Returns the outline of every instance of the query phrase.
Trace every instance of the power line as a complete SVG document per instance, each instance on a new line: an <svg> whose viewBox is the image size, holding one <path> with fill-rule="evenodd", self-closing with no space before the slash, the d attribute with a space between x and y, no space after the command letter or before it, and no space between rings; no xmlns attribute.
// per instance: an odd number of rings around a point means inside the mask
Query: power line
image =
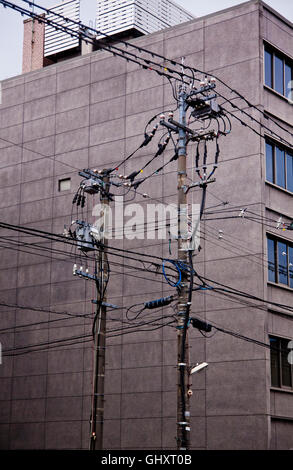
<svg viewBox="0 0 293 470"><path fill-rule="evenodd" d="M138 56L128 51L109 44L103 46L102 42L99 43L101 49L107 50L113 54L120 56L128 60L136 63L145 69L149 69L154 71L160 75L175 79L185 84L183 78L187 77L194 82L195 78L194 72L204 74L207 76L213 76L210 74L202 71L198 69L180 64L161 55L135 45L129 43L123 42L126 46L130 45L132 49L136 49L147 53L154 57L157 57L174 65L181 67L181 72L178 71L165 66L159 63ZM65 32L79 38L84 38L89 42L95 44L91 37L84 32L72 30L53 21L39 16L12 3L5 0L0 0L0 3L28 16L30 16L36 19L40 22L48 23L57 29L60 29ZM262 113L264 113L255 106L251 104L245 97L225 83L224 81L217 77L216 77L219 82L223 84L232 92L236 93L248 106L253 108ZM81 29L89 29L80 23L65 17L52 11L36 5L38 7L48 12L49 13L62 18L68 22L78 24ZM230 103L234 109L244 112L241 108L234 104L231 100L219 93L218 95ZM249 118L263 127L270 133L276 134L252 116L246 113ZM149 67L150 64L157 66L165 71L163 72ZM193 71L191 76L182 71L183 69ZM175 77L166 73L166 71L177 74L179 77ZM293 145L281 138L280 139L287 143L288 147ZM141 64L138 60L142 60L146 65ZM252 130L257 133L254 129L247 125ZM275 124L278 124L273 120L271 121ZM263 115L268 119L269 119L267 115ZM115 49L114 53L111 49ZM25 0L28 3L32 3Z"/></svg>
<svg viewBox="0 0 293 470"><path fill-rule="evenodd" d="M216 78L219 82L229 89L230 93L236 94L238 98L245 102L248 107L253 109L260 113L266 120L270 120L282 130L288 133L293 138L293 133L277 122L256 106L251 103L247 98L235 89L231 87L223 80L214 74L209 73L193 67L187 66L172 59L171 60L162 55L132 43L121 40L120 42L126 46L127 49L128 45L132 50L135 49L141 52L147 53L153 57L157 57L165 62L169 62L173 65L177 66L181 68L181 72L174 70L150 60L145 60L145 64L153 64L157 66L161 66L164 70L172 73L176 73L179 77L177 78L182 84L183 77L187 77L192 80L193 84L196 79L194 73L200 73L203 75ZM35 6L66 21L74 24L80 27L102 35L112 40L112 37L106 33L83 25L79 22L67 18L53 11L35 4ZM227 101L233 108L245 112L232 102L236 98L229 99L219 93L217 94ZM259 123L254 117L246 113L249 118L255 122ZM273 132L276 135L272 130L260 123L263 127L271 133ZM27 0L22 0L31 6L33 5L31 1ZM188 75L182 70L187 70L191 71L192 75ZM122 49L116 48L119 52L126 53ZM139 57L134 54L133 55L136 59ZM167 74L165 75L169 78L173 78ZM102 40L99 44L103 44ZM288 145L292 147L292 143ZM88 39L92 39L89 36ZM145 59L141 58L139 59L143 60Z"/></svg>
<svg viewBox="0 0 293 470"><path fill-rule="evenodd" d="M203 318L197 317L191 317L193 318L201 321L207 325L213 326L211 327L215 329L215 330L223 333L237 338L256 345L270 350L270 351L274 350L279 351L279 349L275 348L269 344L241 334L232 330L217 326L214 322L212 322L206 323L206 322ZM205 338L209 338L209 336L205 335L204 334ZM286 348L284 351L287 352Z"/></svg>
<svg viewBox="0 0 293 470"><path fill-rule="evenodd" d="M67 316L77 318L83 318L88 317L88 314L78 314L72 313L65 311L59 311L48 309L44 307L38 307L30 306L28 307L23 305L15 304L9 304L4 302L0 300L0 306L3 306L11 308L25 310L29 310L34 311L39 313L40 312L51 314Z"/></svg>
<svg viewBox="0 0 293 470"><path fill-rule="evenodd" d="M132 251L133 250L126 250L118 248L113 247L109 247L110 250L112 250L120 252L134 254L140 256L145 256L148 258L153 258L158 259L162 261L164 260L164 258L151 255L147 255ZM6 224L0 223L0 226L5 226L5 228L10 228L14 230L18 230L22 231L23 227L9 224ZM32 229L33 234L37 233L38 235L43 234L48 234L54 236L56 235L54 234L50 234L49 232L39 231L35 229ZM257 301L260 298L256 298L246 293L241 292L241 294L245 294L246 296L250 296L251 298L255 298ZM142 261L136 258L131 258L135 261ZM61 236L57 236L63 240L66 237ZM214 282L208 279L207 279L208 281L212 282ZM223 287L227 287L223 285L219 284ZM260 299L260 301L264 301L266 300ZM290 308L289 306L285 306L286 308ZM278 305L278 306L283 304L275 304ZM204 279L205 279L203 275L202 277ZM156 266L161 266L161 264L159 265ZM229 285L228 289L230 289ZM124 254L123 257L125 256Z"/></svg>
<svg viewBox="0 0 293 470"><path fill-rule="evenodd" d="M288 305L263 299L261 298L234 288L227 286L226 285L210 279L202 275L201 276L201 281L203 278L203 280L219 286L221 287L213 287L211 288L215 290L221 292L221 291L229 293L235 295L255 300L260 302L265 303L279 307L293 312L293 307ZM206 286L209 287L211 286Z"/></svg>
<svg viewBox="0 0 293 470"><path fill-rule="evenodd" d="M3 356L17 356L30 353L51 350L61 346L61 344L61 343L65 343L62 346L67 347L70 345L74 345L88 342L92 341L92 334L85 334L79 335L72 336L65 338L48 341L40 343L31 344L17 347L6 350L3 352ZM109 337L119 336L124 334L137 332L140 331L152 331L155 329L163 328L165 326L171 325L174 321L170 322L160 325L155 324L160 318L158 319L154 319L148 322L137 324L131 326L118 328L110 330L107 335ZM150 325L150 328L146 329L137 329L138 326L147 326ZM78 339L82 339L82 342L75 341L71 343L67 343L67 341L80 340ZM161 317L161 319L167 318L169 317ZM154 324L155 328L151 328Z"/></svg>

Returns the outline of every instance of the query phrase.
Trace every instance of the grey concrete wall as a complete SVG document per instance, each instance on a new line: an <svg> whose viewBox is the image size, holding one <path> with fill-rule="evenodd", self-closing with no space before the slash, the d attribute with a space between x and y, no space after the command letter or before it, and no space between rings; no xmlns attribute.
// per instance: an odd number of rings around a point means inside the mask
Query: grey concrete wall
<svg viewBox="0 0 293 470"><path fill-rule="evenodd" d="M156 113L175 105L168 83L156 74L103 52L97 52L2 82L3 98L0 110L0 138L11 142L0 141L1 186L0 191L0 220L60 233L71 220L72 197L80 181L77 170L86 167L105 167L114 165L140 144L145 123ZM4 359L1 368L1 402L0 447L5 448L88 448L93 345L89 342ZM269 415L280 413L292 417L290 398L281 405L272 407L270 396L270 371L269 352L263 348L220 333L206 340L198 331L189 329L191 363L207 361L210 367L193 378L193 396L191 400L192 428L191 436L192 448L207 449L265 449L271 447ZM107 343L105 430L104 448L167 449L176 448L176 330L167 327L151 332L138 331L129 335L109 337ZM264 104L274 113L268 92L263 92L261 5L257 2L250 3L159 33L135 40L137 44L179 61L183 54L187 65L215 73L255 104ZM81 314L91 312L95 290L92 284L72 277L73 260L56 251L39 254L30 247L21 247L19 251L1 248L1 299L6 303L41 307ZM280 287L267 287L265 227L248 219L209 220L202 225L202 251L196 258L196 269L206 277L261 297L268 295L281 300L285 294ZM252 206L255 213L264 214L266 207L280 211L290 196L264 184L264 146L261 138L234 120L232 134L220 140L221 155L215 183L208 189L207 208L226 200L232 206ZM192 313L223 327L262 341L268 341L268 333L280 334L284 330L292 331L292 322L283 319L282 329L276 328L278 316L209 291L194 293ZM44 325L32 326L0 335L3 349L91 333L91 322L86 318L69 318L61 321L59 315L1 307L1 328L45 321ZM121 259L111 256L112 270L107 301L123 306L164 296L173 291L159 275L131 271L131 261L120 267ZM144 190L158 201L176 202L176 163L167 167L163 174L151 178ZM169 257L168 244L153 240L111 241L113 246ZM120 172L128 174L153 156L156 146L155 141L128 162ZM109 313L108 331L126 325L125 310ZM196 178L194 169L195 146L191 145L188 151L188 165L190 178ZM58 193L58 179L71 176L71 191ZM42 246L70 253L70 249L59 244L36 239ZM15 236L21 241L32 242L31 238L1 229L1 236ZM282 425L272 427L274 439L284 434ZM92 221L92 200L89 196L85 212ZM284 23L273 17L281 39ZM231 93L219 83L218 90L230 99ZM190 202L200 202L199 191L190 195ZM173 153L167 150L163 158L166 162ZM135 202L147 203L139 194ZM286 303L291 303L292 292L288 292ZM218 239L219 230L223 230L223 240ZM288 206L285 213L289 216L292 211ZM166 308L163 313L170 314L173 310ZM278 438L279 446L287 446ZM177 256L174 243L172 255Z"/></svg>

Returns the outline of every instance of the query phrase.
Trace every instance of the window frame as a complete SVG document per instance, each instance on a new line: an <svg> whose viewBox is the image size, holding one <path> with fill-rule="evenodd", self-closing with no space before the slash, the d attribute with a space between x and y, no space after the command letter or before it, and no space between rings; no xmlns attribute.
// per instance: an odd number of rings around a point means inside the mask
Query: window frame
<svg viewBox="0 0 293 470"><path fill-rule="evenodd" d="M293 244L285 239L283 239L269 233L268 232L266 237L267 241L267 261L268 265L267 278L267 283L272 283L279 286L284 286L289 289L293 291L293 279L292 282L292 287L290 281L290 249L293 249ZM279 281L279 258L278 243L282 243L286 245L286 260L287 274L288 284ZM269 280L269 259L268 240L274 241L274 273L275 281Z"/></svg>
<svg viewBox="0 0 293 470"><path fill-rule="evenodd" d="M268 137L265 137L265 146L266 170L265 181L270 184L273 184L278 187L292 194L293 194L293 190L287 188L289 187L288 180L288 171L287 162L289 158L293 158L293 153L287 147L276 141ZM285 185L283 186L277 183L277 168L276 147L284 153L284 177ZM273 175L273 181L267 180L267 145L270 145L272 148L272 157L273 161L272 165Z"/></svg>
<svg viewBox="0 0 293 470"><path fill-rule="evenodd" d="M70 191L71 189L71 178L69 177L65 177L67 178L62 178L58 179L58 192L63 192ZM62 184L66 182L67 183L69 183L69 187L65 189L62 189Z"/></svg>
<svg viewBox="0 0 293 470"><path fill-rule="evenodd" d="M286 65L291 69L291 80L293 80L293 58L292 58L268 43L264 42L264 52L263 56L264 70L264 86L268 88L273 91L280 96L281 96L287 100L290 99L292 91L290 88L289 94L290 96L287 96L286 71ZM283 80L283 93L282 93L276 89L275 70L275 59L276 57L282 60ZM271 54L271 65L270 69L271 81L271 85L266 83L266 53Z"/></svg>
<svg viewBox="0 0 293 470"><path fill-rule="evenodd" d="M272 348L270 351L270 363L271 383L271 387L280 389L288 391L293 391L293 365L288 362L291 373L291 386L283 384L283 366L284 362L283 360L284 356L283 355L283 351L288 351L287 358L291 350L288 347L286 348L282 346L282 342L287 342L287 347L291 339L286 338L273 335L270 334L269 337L270 347L272 341L277 341L277 346L273 349L278 349L277 354L278 352L278 371L277 369L278 375L278 385L272 383L272 376L273 378L272 369Z"/></svg>

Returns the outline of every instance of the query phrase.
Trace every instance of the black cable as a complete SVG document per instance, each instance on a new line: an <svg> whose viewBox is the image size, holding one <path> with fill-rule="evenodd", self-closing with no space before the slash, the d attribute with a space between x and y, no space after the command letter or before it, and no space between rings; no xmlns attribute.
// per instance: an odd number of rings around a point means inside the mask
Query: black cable
<svg viewBox="0 0 293 470"><path fill-rule="evenodd" d="M196 149L195 166L196 173L197 173L200 179L202 179L202 178L199 167L199 161L200 157L199 148L200 142L198 142L197 145Z"/></svg>
<svg viewBox="0 0 293 470"><path fill-rule="evenodd" d="M35 352L32 348L36 347L47 346L58 343L60 343L77 339L84 339L89 337L92 335L86 334L83 335L73 336L66 338L58 339L50 341L40 343L36 344L32 344L23 346L16 347L6 350L3 352L3 356L10 356L13 354L8 354L11 353L17 353L13 355L18 355L17 351L25 352L28 348L29 349L31 350L28 352Z"/></svg>
<svg viewBox="0 0 293 470"><path fill-rule="evenodd" d="M204 276L201 276L201 278L208 282L222 286L218 288L212 288L217 291L221 291L236 295L254 300L272 305L291 311L293 311L293 307L275 302L263 299L253 295L233 288L225 285L216 281L214 281Z"/></svg>
<svg viewBox="0 0 293 470"><path fill-rule="evenodd" d="M134 183L132 183L133 186L137 188L139 185L143 183L150 178L156 174L157 174L162 171L165 167L174 161L176 161L178 158L178 150L176 149L174 154L169 161L168 161L159 168L153 172L149 175L141 179Z"/></svg>
<svg viewBox="0 0 293 470"><path fill-rule="evenodd" d="M225 81L213 74L188 66L181 64L174 60L170 60L162 55L146 49L140 46L137 46L126 41L119 41L127 47L130 46L131 48L136 49L140 52L144 52L151 55L152 57L156 57L164 61L164 63L167 61L173 65L177 65L186 70L190 70L192 74L192 77L188 77L192 79L192 85L196 79L194 73L194 72L199 73L215 78L222 84L228 88L230 92L236 94L238 98L245 102L247 106L252 108L259 112L264 118L269 119L282 130L288 133L293 137L292 132L282 126L273 119L267 116L267 114L256 106L251 103L241 94L236 90L227 85ZM45 8L35 5L39 8L45 11L68 21L84 28L85 26L80 24L80 22L76 22L65 17L59 14ZM85 27L85 28L90 30L96 33L99 33L112 40L111 36L103 32L97 30L93 28ZM226 99L226 97L222 97L232 105L235 105L231 102L237 98ZM33 4L28 0L22 0L31 6ZM164 69L169 70L168 68L164 67ZM145 62L150 63L150 60ZM182 75L186 75L181 73L181 79ZM155 65L159 65L156 62ZM248 117L252 118L251 116Z"/></svg>
<svg viewBox="0 0 293 470"><path fill-rule="evenodd" d="M35 4L35 6L50 14L63 19L68 23L69 22L77 25L80 29L78 33L68 27L61 26L58 22L51 20L45 20L47 24L53 25L55 29L60 29L64 31L68 30L71 35L79 38L84 37L88 43L97 44L99 48L105 50L113 49L117 52L111 54L121 56L119 55L127 53L130 57L138 59L138 56L126 49L122 49L116 46L110 44L103 39L99 39L98 42L85 32L88 30L100 34L111 40L113 40L112 36L83 24L74 20L68 18L56 12ZM182 73L158 63L150 59L139 58L142 60L148 65L143 67L146 69L153 70L150 65L160 66L163 70L178 74L182 81ZM120 43L124 44L126 47L130 46L131 49L137 49L141 52L143 51L154 56L162 58L161 56L148 50L125 41L121 40ZM39 17L28 10L22 9L23 13L35 17L41 21L43 17ZM15 9L20 12L16 5L6 1L1 1L1 3L5 4L11 8ZM31 6L31 2L27 0L22 0L27 3ZM162 71L159 75L163 75ZM129 57L128 60L132 60Z"/></svg>
<svg viewBox="0 0 293 470"><path fill-rule="evenodd" d="M135 253L135 254L140 256L143 254L135 252L131 252L130 250L121 250L123 251L129 252L131 253ZM135 261L142 261L134 258L131 258ZM161 266L155 263L153 263L153 264L158 267ZM119 256L124 257L126 256L124 256L117 254L116 255ZM151 257L151 255L147 255L147 257ZM115 250L120 251L119 249L117 249ZM111 254L115 255L114 253ZM17 226L12 226L15 227ZM114 247L112 248L115 249ZM0 225L1 227L1 223ZM38 231L37 232L38 234Z"/></svg>
<svg viewBox="0 0 293 470"><path fill-rule="evenodd" d="M214 322L209 322L208 324L213 328L218 331L223 333L237 338L257 345L263 347L267 349L274 350L279 352L280 350L279 348L275 348L269 344L263 342L246 336L228 329L226 329L222 327L217 326ZM198 320L202 321L206 323L204 319L199 317L192 317ZM283 349L284 353L289 351L287 349ZM206 336L204 337L208 338L210 337Z"/></svg>
<svg viewBox="0 0 293 470"><path fill-rule="evenodd" d="M0 222L0 227L23 233L30 235L32 234L39 237L48 239L52 241L63 242L66 244L72 245L78 247L77 243L74 243L75 240L71 241L66 237L62 235L52 233L41 230L11 224ZM107 246L107 249L118 251L121 251L126 253L133 254L144 257L149 258L157 259L163 261L164 258L158 256L145 254L146 253L141 253L123 249ZM158 263L151 263L160 266ZM100 245L102 247L104 246L101 242ZM135 260L138 261L140 260Z"/></svg>
<svg viewBox="0 0 293 470"><path fill-rule="evenodd" d="M28 327L43 325L48 326L44 329L49 329L49 324L64 321L70 320L69 316L68 317L61 318L50 320L45 320L41 322L25 323L26 324L15 325L11 327L3 328L0 329L0 333L2 334L9 331L14 331L16 330L24 332L31 331L35 331L34 329L30 330L27 330ZM130 309L135 305L132 305L128 307L126 306L122 307L120 306L116 308L107 308L107 311L118 311L126 309ZM19 306L9 304L5 303L0 303L0 306L4 306L15 309L19 307ZM74 323L74 326L88 326L93 323L82 323L78 324ZM90 320L94 314L85 314L83 317ZM108 318L109 321L119 321L121 320L109 317ZM24 309L31 310L31 306L26 306ZM147 314L150 315L157 312L155 311ZM72 325L68 325L67 328L72 328ZM81 316L77 314L77 319ZM51 328L61 328L56 326ZM42 307L40 307L40 311L42 311ZM59 312L62 313L64 312Z"/></svg>
<svg viewBox="0 0 293 470"><path fill-rule="evenodd" d="M70 313L66 311L58 311L41 307L27 306L25 306L17 304L11 304L4 302L0 300L0 306L4 306L10 308L25 310L31 310L31 311L47 313L52 314L69 316L75 318L79 317L80 318L84 318L89 316L86 314L78 314Z"/></svg>
<svg viewBox="0 0 293 470"><path fill-rule="evenodd" d="M140 144L138 148L129 155L122 160L116 167L108 171L108 174L112 173L115 170L117 170L124 164L132 157L133 157L136 152L137 152L142 148L148 145L152 140L158 128L157 124L155 127L154 125L153 131L149 134L145 133L143 142Z"/></svg>
<svg viewBox="0 0 293 470"><path fill-rule="evenodd" d="M133 260L138 261L140 260L138 260L133 258ZM120 256L122 256L121 254Z"/></svg>
<svg viewBox="0 0 293 470"><path fill-rule="evenodd" d="M144 169L148 167L154 160L164 152L168 144L170 139L170 135L169 135L162 144L159 141L158 148L158 149L154 156L139 170L133 172L126 178L129 179L133 184L133 182L136 177L137 176L144 171Z"/></svg>
<svg viewBox="0 0 293 470"><path fill-rule="evenodd" d="M85 335L74 336L46 342L29 345L22 346L15 348L10 349L3 352L3 356L8 356L12 357L35 352L44 351L55 349L59 347L68 347L69 345L73 345L86 343L92 341L92 334L83 334ZM152 331L174 323L174 320L165 324L160 325L155 328L149 328L145 330L135 330L132 328L137 328L138 325L134 325L130 327L120 328L109 331L112 332L123 331L119 334L111 335L106 334L107 337L119 336L124 334L133 333L139 331ZM159 321L156 319L149 322L145 322L143 325L153 324L154 321ZM82 339L82 341L75 341L71 343L67 343L67 341L71 341L74 339ZM161 317L164 318L169 318L167 317Z"/></svg>
<svg viewBox="0 0 293 470"><path fill-rule="evenodd" d="M163 275L158 269L161 265L151 262L150 263L154 265L156 267L156 271L154 271L150 269L142 268L135 266L128 265L126 266L112 261L112 264L119 266L123 266L144 272L148 272L155 275L160 274L158 275ZM142 263L144 265L143 261L138 259L114 252L112 253L108 251L108 255L112 256L121 257L124 259L132 260L138 262ZM72 261L64 259L56 258L52 258L51 256L47 256L41 253L37 253L38 257L39 256L47 257L49 259L53 259L57 261L71 262ZM34 254L34 252L27 251L18 249L14 247L10 247L5 245L0 245L2 247L14 250L21 252ZM60 250L57 251L63 253L68 255L68 257L74 258L72 257L74 256L69 253L63 252ZM41 247L38 249L42 250L46 248L45 247ZM18 242L13 241L14 244ZM34 248L38 248L35 246L34 244ZM48 249L49 252L52 249ZM128 275L130 274L126 273L124 274ZM137 275L133 277L138 277ZM141 279L146 279L145 277ZM89 259L93 260L93 258Z"/></svg>
<svg viewBox="0 0 293 470"><path fill-rule="evenodd" d="M218 166L218 161L220 153L220 150L218 142L218 138L216 138L216 149L214 165L212 170L209 175L208 174L207 180L209 180L215 172Z"/></svg>
<svg viewBox="0 0 293 470"><path fill-rule="evenodd" d="M148 64L152 63L153 65L158 66L169 72L178 74L180 78L176 78L174 79L183 81L183 77L188 75L185 73L174 70L152 61L141 58L129 52L109 45L100 48L108 50L114 54L125 58L125 53L129 54L137 59L143 60ZM204 72L198 69L180 64L173 60L168 59L161 55L150 51L141 47L131 44L131 47L152 55L153 57L157 57L185 69L192 71L192 77L188 77L195 80L194 72L203 74ZM0 0L0 3L28 16L30 16L36 19L40 22L46 22L49 24L55 24L52 20L47 20L38 16L31 12L23 9L12 3L4 0ZM242 95L240 93L233 89L218 77L214 77L232 92L237 94L246 104L259 112L267 119L269 119L267 115L257 107L253 105ZM40 8L54 15L62 18L69 22L77 24L85 30L87 29L91 29L96 32L98 31L91 28L87 28L79 22L76 22L50 10L44 8L40 6L37 7ZM72 36L76 35L75 31L68 29L70 28L61 27L57 22L54 27L56 29L60 29L65 32L69 32ZM80 32L77 35L78 38L85 37L88 42L92 42L92 38ZM219 93L217 94L231 103L232 106L242 112L244 111L238 107L224 96ZM154 70L161 75L169 75L138 63L144 68ZM264 125L250 115L246 113L250 118L262 126ZM114 53L110 50L113 48L121 52L119 53ZM124 41L122 41L126 46L130 44ZM270 133L274 132L264 126ZM136 61L128 57L127 59L134 62ZM213 74L205 73L206 76L211 76ZM291 132L284 128L283 128L287 133ZM24 0L26 2L31 5L31 2ZM271 121L275 124L278 125L274 120ZM292 147L291 143L287 144ZM106 36L106 34L102 33Z"/></svg>
<svg viewBox="0 0 293 470"><path fill-rule="evenodd" d="M149 258L153 258L162 260L163 262L163 258L151 255L147 255L129 250L125 250L112 247L108 247L108 248L113 250L120 251L132 254L135 254L139 256L145 256ZM13 230L19 231L23 231L23 227L10 224L8 224L0 223L0 226L2 226L5 228L9 228ZM39 234L49 233L50 236L50 232L39 231L35 229L31 229L31 231L35 234L37 232L38 236L42 236ZM282 304L278 304L276 303L277 306L282 306L280 307L289 308L291 311L291 307L285 306ZM66 237L61 236L57 236L57 237L62 239L62 241L66 240ZM252 297L253 298L260 301L267 302L262 299L260 299L256 297ZM202 278L209 281L210 282L215 282L208 279L205 279L203 275ZM247 296L251 297L249 294L245 293L243 293ZM223 287L227 288L227 286L219 284ZM133 259L136 261L140 261L141 260ZM29 232L24 232L30 234L32 234ZM55 236L55 233L51 235ZM157 266L161 266L157 264L155 265ZM155 263L152 262L152 264L156 264ZM56 241L60 241L58 240L53 240ZM273 304L272 302L269 303Z"/></svg>
<svg viewBox="0 0 293 470"><path fill-rule="evenodd" d="M134 312L135 314L135 316L131 318L129 316L129 312L135 307L140 306L145 304L141 303L140 304L136 304L130 307L126 310L126 318L131 321L137 319L140 314L145 310L145 309L144 305L138 312Z"/></svg>

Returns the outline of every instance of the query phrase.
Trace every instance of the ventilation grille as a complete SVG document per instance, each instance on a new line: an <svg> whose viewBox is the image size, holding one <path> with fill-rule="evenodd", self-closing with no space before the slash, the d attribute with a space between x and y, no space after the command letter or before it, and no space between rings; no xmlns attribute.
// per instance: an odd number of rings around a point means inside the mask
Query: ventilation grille
<svg viewBox="0 0 293 470"><path fill-rule="evenodd" d="M45 24L45 33L44 56L47 57L57 53L77 47L79 44L79 38L72 37L67 33L60 30L57 30L52 26ZM80 20L80 0L69 0L50 8L52 11L77 22ZM67 26L71 29L77 32L79 31L79 26L68 23L52 13L46 16L46 19L51 20L59 24L57 25Z"/></svg>

